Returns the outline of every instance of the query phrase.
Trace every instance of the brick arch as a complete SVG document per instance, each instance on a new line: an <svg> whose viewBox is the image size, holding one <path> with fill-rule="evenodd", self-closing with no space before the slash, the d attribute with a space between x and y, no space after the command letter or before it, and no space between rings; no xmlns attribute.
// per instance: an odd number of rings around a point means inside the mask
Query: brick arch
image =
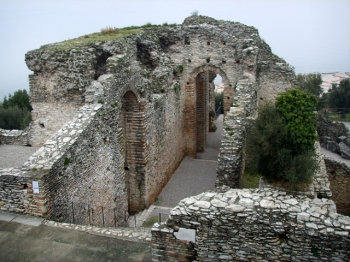
<svg viewBox="0 0 350 262"><path fill-rule="evenodd" d="M209 109L210 91L209 84L215 77L218 73L222 77L225 88L224 91L224 96L230 94L228 97L233 100L233 93L234 91L225 72L220 69L219 67L204 65L193 70L186 84L185 89L186 96L185 103L185 120L184 129L186 140L186 154L196 158L196 153L204 150L206 143L206 136L209 128ZM224 101L224 113L227 108Z"/></svg>
<svg viewBox="0 0 350 262"><path fill-rule="evenodd" d="M145 122L145 106L138 98L133 91L129 90L124 93L122 100L122 104L120 116L120 121L122 129L122 148L124 159L124 166L126 181L126 188L128 192L128 207L129 213L133 214L146 208L145 167L145 128L144 130Z"/></svg>

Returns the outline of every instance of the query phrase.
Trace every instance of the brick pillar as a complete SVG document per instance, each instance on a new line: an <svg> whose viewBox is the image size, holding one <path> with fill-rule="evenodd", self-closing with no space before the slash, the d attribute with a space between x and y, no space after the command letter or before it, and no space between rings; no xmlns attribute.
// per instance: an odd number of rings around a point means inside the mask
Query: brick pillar
<svg viewBox="0 0 350 262"><path fill-rule="evenodd" d="M146 208L146 199L145 176L145 167L146 163L145 152L145 110L144 105L139 104L135 95L129 90L124 96L123 101L122 114L124 143L123 144L125 156L125 162L124 167L126 172L129 204L129 212L133 213L141 211Z"/></svg>

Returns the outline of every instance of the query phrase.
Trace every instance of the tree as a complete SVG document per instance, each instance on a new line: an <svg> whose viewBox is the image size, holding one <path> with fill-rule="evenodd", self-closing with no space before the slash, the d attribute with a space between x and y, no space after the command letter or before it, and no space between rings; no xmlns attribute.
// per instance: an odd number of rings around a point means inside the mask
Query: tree
<svg viewBox="0 0 350 262"><path fill-rule="evenodd" d="M13 96L9 95L8 104L7 108L10 107L14 107L16 106L22 109L26 109L25 108L29 111L33 110L30 104L30 98L26 90L24 89L22 90L18 90L14 92Z"/></svg>
<svg viewBox="0 0 350 262"><path fill-rule="evenodd" d="M344 113L348 113L350 108L350 79L345 79L341 81L340 81L339 85L335 84L332 85L332 87L325 96L326 98L326 103L329 108L336 108L341 110L338 110Z"/></svg>
<svg viewBox="0 0 350 262"><path fill-rule="evenodd" d="M320 73L312 73L310 74L298 74L297 77L298 84L301 89L305 91L318 97L323 93L323 88L321 87L322 83L322 77Z"/></svg>
<svg viewBox="0 0 350 262"><path fill-rule="evenodd" d="M10 94L8 100L6 96L1 104L0 109L0 128L7 129L24 129L28 126L31 121L31 115L30 111L33 109L31 108L29 96L26 90L19 90L15 91L13 95Z"/></svg>
<svg viewBox="0 0 350 262"><path fill-rule="evenodd" d="M300 184L310 183L313 176L318 165L315 155L315 151L313 145L316 139L316 119L314 112L316 105L316 98L312 95L300 90L293 89L279 95L275 104L269 103L264 104L259 108L258 117L249 129L247 133L246 146L247 166L251 172L263 175L269 182L287 182L286 186L292 189L299 189Z"/></svg>

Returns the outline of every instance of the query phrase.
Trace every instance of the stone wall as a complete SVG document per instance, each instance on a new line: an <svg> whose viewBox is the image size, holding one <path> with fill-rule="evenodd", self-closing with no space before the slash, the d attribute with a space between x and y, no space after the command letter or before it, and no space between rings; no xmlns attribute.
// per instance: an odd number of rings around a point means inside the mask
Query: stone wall
<svg viewBox="0 0 350 262"><path fill-rule="evenodd" d="M72 206L80 206L80 212L75 212L75 219L84 224L88 223L89 215L87 210L93 210L96 218L93 224L102 225L114 226L116 221L116 225L124 225L127 215L127 192L125 179L124 164L120 146L120 134L110 130L118 130L116 108L110 107L104 107L100 104L83 106L72 121L68 123L50 139L35 153L29 159L24 166L32 175L32 179L40 181L39 187L45 203L43 213L45 215L59 221L72 222ZM103 215L96 215L102 212L102 207L104 211L104 221L100 220Z"/></svg>
<svg viewBox="0 0 350 262"><path fill-rule="evenodd" d="M223 193L207 192L182 200L171 212L167 224L155 225L152 229L152 237L153 259L160 261L175 261L172 248L163 248L165 244L162 240L169 239L173 246L180 245L179 251L183 254L195 254L195 260L202 261L324 261L348 261L350 257L350 218L336 213L334 201L326 199L310 198L304 195L290 195L284 191L269 189L231 189ZM175 233L179 228L194 229L196 233L195 242L183 244L183 240L174 238ZM183 261L191 261L192 257L183 257Z"/></svg>
<svg viewBox="0 0 350 262"><path fill-rule="evenodd" d="M245 80L240 80L237 84L235 102L225 117L225 120L223 126L223 137L221 143L220 152L218 160L217 177L215 185L217 189L223 186L227 186L233 188L238 188L240 179L243 171L244 171L244 144L246 127L250 120L248 119L256 115L256 86L247 79Z"/></svg>
<svg viewBox="0 0 350 262"><path fill-rule="evenodd" d="M0 206L1 210L6 210L16 212L21 212L19 213L25 212L27 202L25 200L27 196L27 189L31 182L29 173L23 172L17 168L8 168L6 169L0 169Z"/></svg>
<svg viewBox="0 0 350 262"><path fill-rule="evenodd" d="M10 130L0 129L0 144L17 145L25 146L29 145L28 130L29 129L23 130Z"/></svg>
<svg viewBox="0 0 350 262"><path fill-rule="evenodd" d="M350 167L345 163L336 160L332 158L325 157L325 162L329 178L330 186L332 193L332 199L335 203L337 208L337 212L344 215L350 216Z"/></svg>
<svg viewBox="0 0 350 262"><path fill-rule="evenodd" d="M29 134L28 140L30 145L36 147L43 146L45 142L67 123L68 121L72 120L76 113L80 107L68 104L58 103L59 102L52 103L42 102L40 103L36 102L32 102L31 104L33 108L32 113L32 121L27 129Z"/></svg>

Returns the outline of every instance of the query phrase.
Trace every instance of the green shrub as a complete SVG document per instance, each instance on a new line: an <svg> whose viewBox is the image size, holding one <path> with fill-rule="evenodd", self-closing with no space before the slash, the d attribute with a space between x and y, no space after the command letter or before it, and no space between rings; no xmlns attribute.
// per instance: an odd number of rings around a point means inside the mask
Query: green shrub
<svg viewBox="0 0 350 262"><path fill-rule="evenodd" d="M314 144L317 139L316 126L317 122L315 112L317 104L317 98L313 95L301 90L295 89L291 89L286 92L279 95L276 100L276 109L283 118L288 130L286 143L295 155L299 152L304 152L312 149Z"/></svg>
<svg viewBox="0 0 350 262"><path fill-rule="evenodd" d="M64 162L64 166L67 166L70 162L70 158L65 158Z"/></svg>
<svg viewBox="0 0 350 262"><path fill-rule="evenodd" d="M22 130L26 128L29 124L31 121L31 114L26 108L22 109L16 106L14 107L4 108L0 107L0 128L9 130L16 129Z"/></svg>
<svg viewBox="0 0 350 262"><path fill-rule="evenodd" d="M282 183L279 185L292 189L301 189L302 186L311 182L311 179L317 169L318 165L315 155L314 148L309 146L303 149L297 150L296 145L304 146L303 142L294 144L289 140L291 136L290 129L284 116L277 110L274 104L270 103L266 103L259 108L259 113L258 117L247 132L246 149L246 164L252 173L259 174L263 176L267 181L275 183ZM290 108L292 106L282 99L285 102L284 107ZM309 125L303 122L299 124L300 127ZM278 107L283 107L280 103ZM295 134L294 129L291 134ZM315 141L313 137L310 141ZM298 114L294 117L298 118Z"/></svg>

